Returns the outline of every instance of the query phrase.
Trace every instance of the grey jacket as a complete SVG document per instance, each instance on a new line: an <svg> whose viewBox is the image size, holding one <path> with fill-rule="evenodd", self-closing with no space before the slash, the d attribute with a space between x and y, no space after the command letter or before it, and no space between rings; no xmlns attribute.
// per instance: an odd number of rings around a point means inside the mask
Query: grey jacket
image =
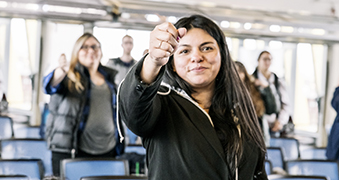
<svg viewBox="0 0 339 180"><path fill-rule="evenodd" d="M84 130L89 111L90 87L89 74L87 70L84 66L77 64L76 69L81 75L83 78L83 84L86 88L81 94L74 90L73 92L68 89L68 82L70 81L67 76L62 81L57 87L53 88L50 84L54 71L52 72L44 78L44 89L46 93L51 95L49 106L50 113L47 119L46 128L46 136L49 147L52 151L70 153L76 153L78 146L78 137L82 130ZM115 115L115 108L116 104L115 100L116 95L114 85L114 80L116 72L115 70L99 65L98 71L103 74L112 94L112 106L114 113L112 114L116 128L117 130L117 125ZM116 148L118 155L123 153L124 145L118 141L119 137L118 132L116 132L117 143Z"/></svg>
<svg viewBox="0 0 339 180"><path fill-rule="evenodd" d="M149 180L181 180L185 179L204 180L210 179L217 180L224 180L229 179L229 167L225 160L225 154L221 144L211 121L210 116L183 92L175 90L171 87L161 86L162 76L164 72L163 67L155 82L150 85L143 84L140 80L139 76L143 61L142 59L137 65L132 68L122 83L118 94L119 102L119 114L129 128L136 134L142 137L144 146L147 152L146 156L149 175ZM249 180L254 179L255 170L258 165L259 153L259 148L250 142L245 142L244 155L240 162L239 169L239 180ZM261 179L268 179L266 177Z"/></svg>

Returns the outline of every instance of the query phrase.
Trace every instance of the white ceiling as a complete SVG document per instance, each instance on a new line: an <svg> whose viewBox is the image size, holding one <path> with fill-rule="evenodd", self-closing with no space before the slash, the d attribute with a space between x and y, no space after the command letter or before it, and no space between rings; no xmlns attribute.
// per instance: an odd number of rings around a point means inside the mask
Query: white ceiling
<svg viewBox="0 0 339 180"><path fill-rule="evenodd" d="M208 16L218 22L226 20L232 22L259 24L268 26L274 24L285 26L291 26L295 28L316 28L326 30L326 35L318 36L300 33L301 32L287 34L279 33L273 33L266 29L248 31L243 29L225 29L225 33L241 36L242 35L249 35L253 36L283 38L281 39L292 38L299 38L324 39L330 41L339 41L339 0L6 0L6 2L35 3L41 6L45 4L61 6L88 8L94 8L108 12L107 15L100 16L83 13L81 14L70 14L51 12L47 13L42 11L30 11L11 6L1 9L1 2L0 5L0 17L24 17L28 18L33 17L53 19L68 21L93 22L97 25L101 26L120 27L129 28L150 29L160 22L150 22L145 19L145 14L156 14L160 17L174 16L180 17L198 13ZM129 17L124 16L128 13Z"/></svg>

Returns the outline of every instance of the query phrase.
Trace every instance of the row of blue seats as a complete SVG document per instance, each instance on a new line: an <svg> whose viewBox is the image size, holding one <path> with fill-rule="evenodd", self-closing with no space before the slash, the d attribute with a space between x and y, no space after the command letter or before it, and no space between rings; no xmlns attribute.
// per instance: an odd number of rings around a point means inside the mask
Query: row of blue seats
<svg viewBox="0 0 339 180"><path fill-rule="evenodd" d="M300 147L298 139L293 138L271 138L269 147L267 147L266 169L269 174L273 174L280 170L289 175L324 176L333 180L339 180L339 161L328 160L326 156L326 148L310 148L304 149L300 152Z"/></svg>
<svg viewBox="0 0 339 180"><path fill-rule="evenodd" d="M16 139L12 138L10 139L4 139L0 140L0 155L3 161L7 160L22 159L39 159L39 162L31 162L37 167L41 166L44 168L37 168L44 170L42 172L44 176L48 176L52 175L51 151L47 148L47 144L45 140L41 139ZM125 152L134 152L140 154L146 154L146 150L142 146L138 145L129 145L125 147ZM0 165L0 174L7 173L14 173L12 172L4 172L10 170L10 168L2 168ZM13 163L15 161L7 161ZM35 174L41 174L40 173Z"/></svg>

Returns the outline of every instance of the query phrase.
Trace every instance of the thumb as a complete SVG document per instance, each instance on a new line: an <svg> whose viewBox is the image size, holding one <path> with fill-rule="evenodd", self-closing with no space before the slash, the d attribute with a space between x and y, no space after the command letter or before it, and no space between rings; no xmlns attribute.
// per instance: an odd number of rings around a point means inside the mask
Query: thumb
<svg viewBox="0 0 339 180"><path fill-rule="evenodd" d="M181 39L187 32L187 29L185 28L179 28L178 31L178 35Z"/></svg>

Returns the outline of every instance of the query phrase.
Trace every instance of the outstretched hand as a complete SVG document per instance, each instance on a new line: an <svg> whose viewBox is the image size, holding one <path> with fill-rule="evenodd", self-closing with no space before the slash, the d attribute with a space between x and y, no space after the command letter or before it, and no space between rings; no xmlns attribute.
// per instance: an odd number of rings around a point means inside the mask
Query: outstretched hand
<svg viewBox="0 0 339 180"><path fill-rule="evenodd" d="M62 70L63 68L63 71L67 72L69 69L69 67L65 54L61 54L61 57L60 55L58 62L59 62L59 66Z"/></svg>
<svg viewBox="0 0 339 180"><path fill-rule="evenodd" d="M183 37L186 33L187 29L183 28L176 29L173 24L169 23L170 22L165 22L155 27L155 29L151 32L150 36L149 53L149 58L154 62L156 66L161 66L165 65L168 61L169 57L174 53L178 44L179 39Z"/></svg>

